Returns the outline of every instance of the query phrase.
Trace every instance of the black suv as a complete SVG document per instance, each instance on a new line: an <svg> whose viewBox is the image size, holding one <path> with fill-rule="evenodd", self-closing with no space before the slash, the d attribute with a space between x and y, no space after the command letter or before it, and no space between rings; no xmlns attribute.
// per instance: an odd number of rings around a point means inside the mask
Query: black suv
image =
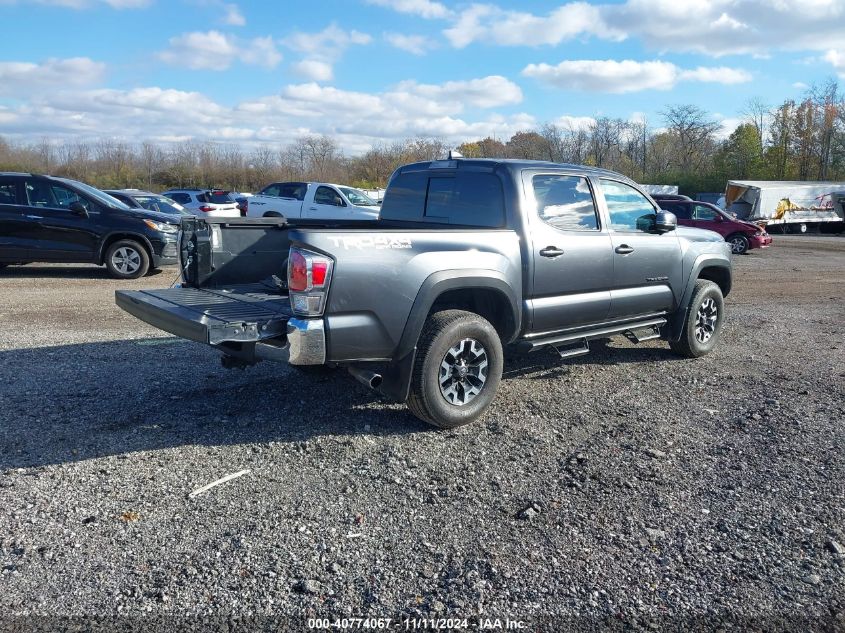
<svg viewBox="0 0 845 633"><path fill-rule="evenodd" d="M99 190L80 182L64 178L25 173L0 172L0 268L13 264L41 262L92 263L106 266L113 277L124 279L143 277L150 269L177 262L177 235L182 217L138 208L132 208Z"/></svg>

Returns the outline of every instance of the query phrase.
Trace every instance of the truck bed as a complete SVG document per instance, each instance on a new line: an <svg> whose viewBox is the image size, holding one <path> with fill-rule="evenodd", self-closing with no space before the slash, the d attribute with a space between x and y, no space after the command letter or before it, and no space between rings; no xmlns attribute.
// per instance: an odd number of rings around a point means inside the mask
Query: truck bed
<svg viewBox="0 0 845 633"><path fill-rule="evenodd" d="M119 307L148 324L180 337L202 343L214 345L227 342L254 342L286 335L287 322L292 316L288 296L264 284L256 283L216 289L174 288L151 290L116 291L116 302Z"/></svg>

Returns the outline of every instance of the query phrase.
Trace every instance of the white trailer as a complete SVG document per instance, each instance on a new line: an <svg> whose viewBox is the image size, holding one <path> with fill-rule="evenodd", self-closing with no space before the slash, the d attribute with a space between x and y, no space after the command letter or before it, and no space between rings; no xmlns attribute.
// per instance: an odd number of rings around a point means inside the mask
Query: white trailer
<svg viewBox="0 0 845 633"><path fill-rule="evenodd" d="M644 191L650 195L657 194L678 194L679 188L677 185L646 184L645 184L640 184L640 186Z"/></svg>
<svg viewBox="0 0 845 633"><path fill-rule="evenodd" d="M833 222L843 222L845 215L845 182L779 181L733 181L728 181L725 192L725 209L735 214L740 219L756 223L770 230L775 226L783 233L795 232L802 233L820 228Z"/></svg>

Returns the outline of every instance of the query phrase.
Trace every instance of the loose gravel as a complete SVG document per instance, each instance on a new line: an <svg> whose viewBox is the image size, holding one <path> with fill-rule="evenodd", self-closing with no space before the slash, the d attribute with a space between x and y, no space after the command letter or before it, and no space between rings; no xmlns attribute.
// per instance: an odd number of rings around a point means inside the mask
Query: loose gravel
<svg viewBox="0 0 845 633"><path fill-rule="evenodd" d="M845 238L785 236L769 250L735 258L735 283L721 346L701 360L679 359L662 342L594 344L591 355L563 361L546 352L511 358L497 399L485 420L456 431L436 431L415 420L402 406L387 404L342 372L317 377L267 362L245 370L223 370L213 349L168 337L114 307L114 289L163 287L173 281L174 269L134 282L113 282L99 268L29 264L0 271L0 629L55 628L48 616L89 617L170 630L176 616L218 629L244 618L305 628L310 617L467 617L470 626L510 617L533 629L732 627L771 630L840 630L845 627L845 413ZM243 469L249 472L190 498L191 491Z"/></svg>

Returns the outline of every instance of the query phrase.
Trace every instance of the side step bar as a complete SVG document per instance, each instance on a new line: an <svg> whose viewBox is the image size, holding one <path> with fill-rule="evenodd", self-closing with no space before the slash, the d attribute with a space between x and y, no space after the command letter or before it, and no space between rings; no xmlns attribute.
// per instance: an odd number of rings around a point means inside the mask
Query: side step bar
<svg viewBox="0 0 845 633"><path fill-rule="evenodd" d="M543 338L524 341L520 345L521 350L530 352L549 347L555 347L563 357L573 356L588 353L589 349L588 343L589 339L605 338L613 335L624 334L636 343L660 337L659 329L668 323L664 317L654 317L646 320L616 324L585 331L562 333ZM558 348L577 343L581 346L562 351ZM636 335L636 330L650 330L649 334L645 336Z"/></svg>

